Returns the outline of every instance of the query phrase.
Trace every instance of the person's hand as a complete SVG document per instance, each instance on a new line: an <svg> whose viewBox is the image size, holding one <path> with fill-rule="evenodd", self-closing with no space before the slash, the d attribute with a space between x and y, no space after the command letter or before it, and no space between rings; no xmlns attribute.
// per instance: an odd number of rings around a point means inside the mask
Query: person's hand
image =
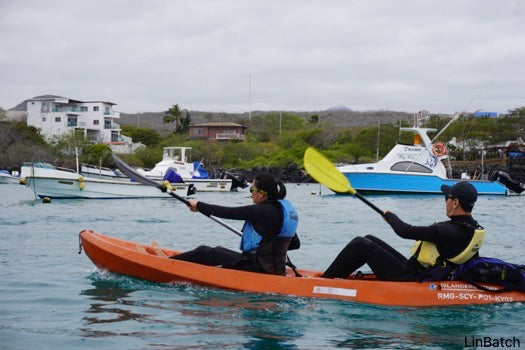
<svg viewBox="0 0 525 350"><path fill-rule="evenodd" d="M188 199L189 207L190 210L194 212L198 212L198 208L197 207L198 201L194 199Z"/></svg>

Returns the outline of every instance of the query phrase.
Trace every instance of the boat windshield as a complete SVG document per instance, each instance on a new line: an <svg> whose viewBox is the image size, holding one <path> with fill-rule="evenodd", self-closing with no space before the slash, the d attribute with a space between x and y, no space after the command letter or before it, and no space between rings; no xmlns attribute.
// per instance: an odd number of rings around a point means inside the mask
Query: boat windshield
<svg viewBox="0 0 525 350"><path fill-rule="evenodd" d="M432 170L420 164L414 162L406 161L402 161L404 162L399 162L393 165L390 169L390 170L395 171L412 172L423 173L432 173Z"/></svg>

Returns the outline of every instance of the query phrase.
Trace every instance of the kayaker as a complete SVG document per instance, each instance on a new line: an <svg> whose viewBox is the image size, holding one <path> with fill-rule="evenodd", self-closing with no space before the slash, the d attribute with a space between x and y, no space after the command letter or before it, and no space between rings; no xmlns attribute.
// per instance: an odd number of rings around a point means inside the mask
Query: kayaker
<svg viewBox="0 0 525 350"><path fill-rule="evenodd" d="M477 256L484 237L484 230L471 215L472 210L477 199L477 191L473 185L465 181L461 181L452 186L443 185L440 190L445 194L446 204L446 215L451 219L428 226L413 226L404 222L391 212L385 211L384 217L396 234L403 238L418 241L412 250L413 255L408 259L385 242L372 235L354 238L339 254L322 276L326 278L344 278L365 264L369 266L377 277L384 280L437 280L445 278L454 266L465 263L473 257Z"/></svg>
<svg viewBox="0 0 525 350"><path fill-rule="evenodd" d="M298 221L297 211L289 201L284 199L286 195L286 187L281 181L277 181L271 174L258 174L250 187L251 197L254 204L240 207L228 207L210 204L198 201L194 199L188 199L190 210L194 212L198 211L204 214L227 219L245 220L240 246L242 253L219 246L213 247L202 245L193 250L182 253L169 258L214 266L220 266L237 269L274 274L284 275L288 250L298 249L300 245L296 232ZM155 245L155 250L158 255L166 255Z"/></svg>

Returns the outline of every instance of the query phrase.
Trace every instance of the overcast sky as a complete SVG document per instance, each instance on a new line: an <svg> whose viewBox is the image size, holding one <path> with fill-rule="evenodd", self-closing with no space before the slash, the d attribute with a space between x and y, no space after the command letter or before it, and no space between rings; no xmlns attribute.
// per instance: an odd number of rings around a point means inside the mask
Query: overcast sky
<svg viewBox="0 0 525 350"><path fill-rule="evenodd" d="M0 108L9 109L25 99L44 94L54 94L85 101L102 100L117 103L116 110L127 113L164 111L174 104L192 110L223 112L246 112L250 110L279 110L314 111L342 105L360 111L384 109L411 112L426 109L435 113L483 110L503 113L525 105L525 1L450 0L280 1L200 1L38 0L22 1L0 0Z"/></svg>

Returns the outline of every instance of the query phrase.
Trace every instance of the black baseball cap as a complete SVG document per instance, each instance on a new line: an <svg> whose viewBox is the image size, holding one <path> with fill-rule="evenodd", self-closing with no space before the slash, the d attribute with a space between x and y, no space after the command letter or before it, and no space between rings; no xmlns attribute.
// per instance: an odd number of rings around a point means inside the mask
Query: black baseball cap
<svg viewBox="0 0 525 350"><path fill-rule="evenodd" d="M468 212L471 212L477 199L477 191L475 187L467 181L461 181L452 186L444 185L441 186L441 191L448 197L458 199L463 209Z"/></svg>

